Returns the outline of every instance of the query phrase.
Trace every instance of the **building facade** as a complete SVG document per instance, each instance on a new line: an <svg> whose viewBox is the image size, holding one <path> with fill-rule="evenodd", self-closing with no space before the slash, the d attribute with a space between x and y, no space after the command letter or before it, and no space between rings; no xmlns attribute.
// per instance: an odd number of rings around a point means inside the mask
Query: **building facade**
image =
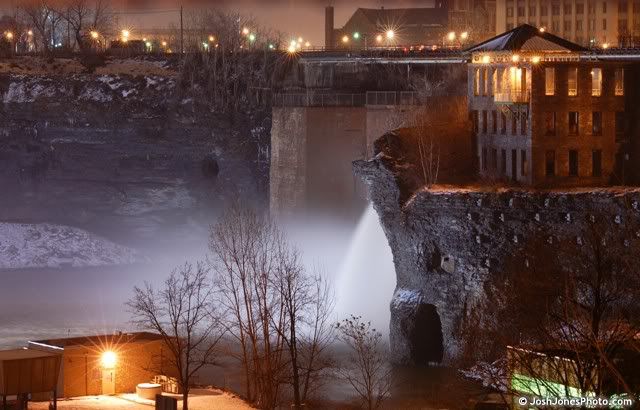
<svg viewBox="0 0 640 410"><path fill-rule="evenodd" d="M528 24L539 28L543 27L546 31L584 46L631 46L640 45L640 0L496 0L496 33L502 33L523 24Z"/></svg>
<svg viewBox="0 0 640 410"><path fill-rule="evenodd" d="M468 84L469 106L476 136L480 175L486 178L512 181L526 185L543 187L566 186L598 186L624 183L624 163L629 142L625 100L628 64L622 61L598 59L579 46L547 33L541 33L537 28L525 25L472 48Z"/></svg>
<svg viewBox="0 0 640 410"><path fill-rule="evenodd" d="M140 383L151 382L157 376L176 377L175 366L171 365L169 349L159 334L141 332L47 340L29 342L29 349L60 353L62 357L61 373L57 391L58 397L71 397L106 394L132 393L136 391L136 386Z"/></svg>

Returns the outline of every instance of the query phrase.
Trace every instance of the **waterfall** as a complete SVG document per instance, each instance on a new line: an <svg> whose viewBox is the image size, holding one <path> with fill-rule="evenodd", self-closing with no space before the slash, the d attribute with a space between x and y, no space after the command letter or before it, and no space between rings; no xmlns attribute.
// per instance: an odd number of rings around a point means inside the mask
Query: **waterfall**
<svg viewBox="0 0 640 410"><path fill-rule="evenodd" d="M353 315L360 316L366 321L371 321L374 326L384 334L388 334L390 315L389 306L396 284L396 277L391 250L377 214L370 203L361 217L348 246L348 250L336 279L336 293L337 297L336 312L340 319Z"/></svg>

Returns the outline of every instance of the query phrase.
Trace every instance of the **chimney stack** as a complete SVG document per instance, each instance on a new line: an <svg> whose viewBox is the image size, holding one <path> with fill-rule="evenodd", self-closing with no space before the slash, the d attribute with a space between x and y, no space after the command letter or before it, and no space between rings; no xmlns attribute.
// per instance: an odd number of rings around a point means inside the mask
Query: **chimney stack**
<svg viewBox="0 0 640 410"><path fill-rule="evenodd" d="M334 48L334 6L327 6L325 10L325 48L330 49Z"/></svg>

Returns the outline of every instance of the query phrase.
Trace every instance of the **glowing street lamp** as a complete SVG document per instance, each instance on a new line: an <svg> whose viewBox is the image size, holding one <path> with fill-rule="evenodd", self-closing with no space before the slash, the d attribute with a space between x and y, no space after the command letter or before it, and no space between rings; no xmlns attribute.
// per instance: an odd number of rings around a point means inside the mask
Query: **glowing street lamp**
<svg viewBox="0 0 640 410"><path fill-rule="evenodd" d="M250 42L254 42L256 39L256 35L252 33L248 36L250 37L248 37Z"/></svg>
<svg viewBox="0 0 640 410"><path fill-rule="evenodd" d="M101 362L102 367L106 369L113 369L115 366L117 362L117 356L115 352L111 351L106 351L102 353L100 362Z"/></svg>
<svg viewBox="0 0 640 410"><path fill-rule="evenodd" d="M342 38L342 42L346 44L347 43L349 42L349 37L346 35L345 34Z"/></svg>
<svg viewBox="0 0 640 410"><path fill-rule="evenodd" d="M213 42L215 41L215 37L212 35L211 34L208 38L209 42Z"/></svg>
<svg viewBox="0 0 640 410"><path fill-rule="evenodd" d="M121 32L122 41L126 43L127 42L128 42L130 35L130 31L126 29L123 29Z"/></svg>
<svg viewBox="0 0 640 410"><path fill-rule="evenodd" d="M608 49L609 47L609 43L603 43L602 46L603 49Z"/></svg>
<svg viewBox="0 0 640 410"><path fill-rule="evenodd" d="M539 28L539 31L542 33L544 33L546 30L547 29L543 26Z"/></svg>
<svg viewBox="0 0 640 410"><path fill-rule="evenodd" d="M395 36L395 31L393 30L387 30L386 33L386 38L390 40L392 40Z"/></svg>
<svg viewBox="0 0 640 410"><path fill-rule="evenodd" d="M378 43L382 43L383 40L383 36L380 34L379 33L376 37L376 42Z"/></svg>
<svg viewBox="0 0 640 410"><path fill-rule="evenodd" d="M249 35L250 31L249 28L245 27L242 30L242 34L246 36Z"/></svg>
<svg viewBox="0 0 640 410"><path fill-rule="evenodd" d="M5 33L5 37L10 41L14 38L14 34L10 31L8 31Z"/></svg>
<svg viewBox="0 0 640 410"><path fill-rule="evenodd" d="M92 31L91 30L90 35L93 40L97 40L99 37L99 33L96 31Z"/></svg>
<svg viewBox="0 0 640 410"><path fill-rule="evenodd" d="M460 34L461 41L462 39L463 41L468 39L468 32L465 31Z"/></svg>
<svg viewBox="0 0 640 410"><path fill-rule="evenodd" d="M311 46L310 42L308 41L306 42L305 43L305 47L308 48Z"/></svg>
<svg viewBox="0 0 640 410"><path fill-rule="evenodd" d="M27 33L27 35L31 37L32 35L33 37L33 32L32 30L28 30Z"/></svg>
<svg viewBox="0 0 640 410"><path fill-rule="evenodd" d="M353 38L357 40L360 38L360 33L358 32L354 32L353 34Z"/></svg>
<svg viewBox="0 0 640 410"><path fill-rule="evenodd" d="M518 54L514 54L512 57L512 61L515 63L519 62L520 60L520 56Z"/></svg>
<svg viewBox="0 0 640 410"><path fill-rule="evenodd" d="M161 44L163 47L167 47L167 42L166 41L162 41Z"/></svg>
<svg viewBox="0 0 640 410"><path fill-rule="evenodd" d="M451 42L455 41L456 37L456 33L452 31L447 34L447 39Z"/></svg>

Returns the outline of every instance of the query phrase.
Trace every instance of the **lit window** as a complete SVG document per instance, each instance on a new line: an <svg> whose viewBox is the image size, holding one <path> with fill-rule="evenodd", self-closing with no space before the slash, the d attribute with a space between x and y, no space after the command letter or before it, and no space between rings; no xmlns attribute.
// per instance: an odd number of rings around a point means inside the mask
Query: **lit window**
<svg viewBox="0 0 640 410"><path fill-rule="evenodd" d="M547 67L546 69L545 67L545 95L549 96L553 96L555 93L555 69L551 67Z"/></svg>
<svg viewBox="0 0 640 410"><path fill-rule="evenodd" d="M623 68L619 68L615 70L615 95L618 96L623 96L624 94L624 70Z"/></svg>
<svg viewBox="0 0 640 410"><path fill-rule="evenodd" d="M591 72L592 84L592 96L601 96L602 92L602 70L599 68L593 68Z"/></svg>
<svg viewBox="0 0 640 410"><path fill-rule="evenodd" d="M474 94L475 96L479 96L480 94L480 69L478 68L475 69L474 78Z"/></svg>
<svg viewBox="0 0 640 410"><path fill-rule="evenodd" d="M574 67L575 68L569 68L568 73L568 95L571 96L577 96L578 92L578 69Z"/></svg>

